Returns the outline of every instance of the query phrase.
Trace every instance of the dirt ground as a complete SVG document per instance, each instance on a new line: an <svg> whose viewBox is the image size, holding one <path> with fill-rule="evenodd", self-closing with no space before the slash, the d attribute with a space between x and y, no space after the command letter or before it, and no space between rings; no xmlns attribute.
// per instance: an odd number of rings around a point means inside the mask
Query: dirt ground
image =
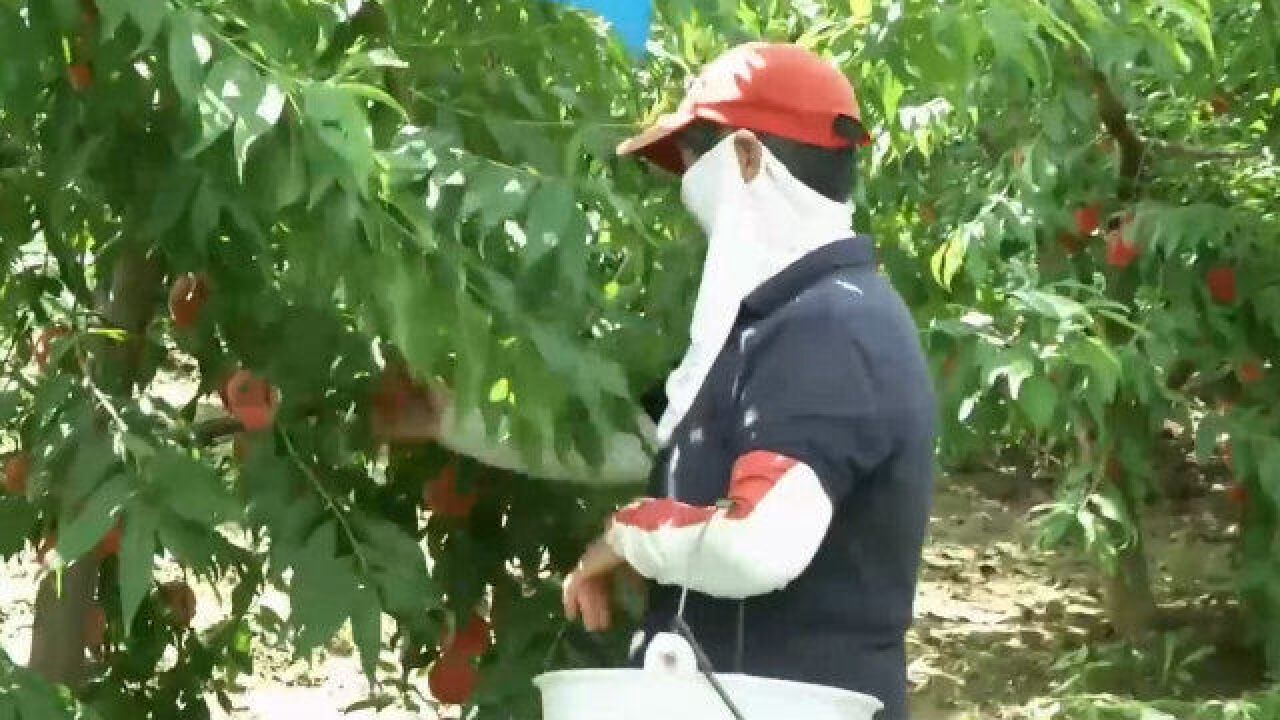
<svg viewBox="0 0 1280 720"><path fill-rule="evenodd" d="M915 720L1029 720L1057 694L1092 691L1193 699L1234 696L1261 683L1257 656L1237 646L1236 609L1230 595L1234 580L1231 558L1238 529L1231 520L1238 510L1224 497L1223 488L1204 483L1186 496L1149 509L1145 536L1153 562L1152 579L1168 625L1158 644L1162 656L1148 659L1122 650L1103 614L1099 575L1080 558L1035 550L1035 532L1029 518L1034 508L1050 498L1046 488L992 476L951 479L937 496L909 648ZM1178 678L1176 670L1185 659L1185 675Z"/></svg>
<svg viewBox="0 0 1280 720"><path fill-rule="evenodd" d="M1109 630L1101 614L1098 585L1092 570L1079 560L1036 551L1027 514L1048 496L1043 488L993 477L950 478L939 488L917 603L917 621L910 638L913 715L918 720L1016 720L1032 718L1037 704L1063 690L1084 665L1062 662L1087 646L1107 646ZM1208 488L1196 497L1163 505L1149 520L1148 535L1155 556L1166 562L1152 571L1160 598L1179 598L1194 618L1211 617L1217 607L1230 618L1230 607L1220 608L1218 598L1229 596L1234 527L1230 524L1231 508L1220 489ZM344 716L341 709L366 697L368 688L348 640L340 637L310 662L293 661L285 649L264 641L256 647L255 676L246 679L229 720L305 717L309 720L374 717L372 710ZM15 660L27 657L37 565L30 551L0 567L0 643ZM1180 689L1195 694L1236 693L1253 681L1251 663L1221 651L1196 664L1192 678L1183 680ZM212 588L202 586L196 627L211 625L220 618L220 603ZM1194 636L1173 647L1175 659L1202 645L1213 624L1196 621ZM428 709L415 712L392 707L375 716L392 719L433 717ZM285 597L272 592L262 602L283 617L288 614ZM1193 578L1191 583L1175 587L1173 578ZM425 678L418 677L417 688L426 695Z"/></svg>

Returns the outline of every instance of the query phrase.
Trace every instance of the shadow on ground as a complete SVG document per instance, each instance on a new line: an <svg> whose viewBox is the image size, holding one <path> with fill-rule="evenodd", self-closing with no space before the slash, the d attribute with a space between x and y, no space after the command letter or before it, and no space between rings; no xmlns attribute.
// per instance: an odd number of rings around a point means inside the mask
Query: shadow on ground
<svg viewBox="0 0 1280 720"><path fill-rule="evenodd" d="M1256 651L1242 646L1237 609L1232 598L1235 508L1211 486L1150 508L1146 520L1157 594L1162 603L1163 629L1139 648L1116 641L1103 613L1097 572L1076 556L1035 551L1035 532L1028 518L1033 507L1050 499L1046 488L1030 482L984 475L956 477L944 481L938 493L916 606L917 621L909 637L913 716L916 720L1019 719L1032 717L1031 707L1056 694L1110 692L1138 698L1174 697L1197 699L1234 697L1263 683L1261 659Z"/></svg>

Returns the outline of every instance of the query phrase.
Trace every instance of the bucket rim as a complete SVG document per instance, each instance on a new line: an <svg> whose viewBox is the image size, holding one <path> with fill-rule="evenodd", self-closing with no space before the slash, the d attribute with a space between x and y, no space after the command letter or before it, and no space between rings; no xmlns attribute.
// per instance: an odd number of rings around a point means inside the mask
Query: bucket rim
<svg viewBox="0 0 1280 720"><path fill-rule="evenodd" d="M884 706L883 702L871 695L843 688L739 673L724 673L716 672L716 677L720 679L742 678L757 683L774 686L803 688L805 692L816 693L829 698L851 699L869 707L873 713L882 710ZM542 690L547 683L563 677L587 678L619 675L632 676L639 674L652 674L661 676L704 679L701 674L680 674L657 672L634 668L581 668L551 671L542 673L533 678L533 684Z"/></svg>

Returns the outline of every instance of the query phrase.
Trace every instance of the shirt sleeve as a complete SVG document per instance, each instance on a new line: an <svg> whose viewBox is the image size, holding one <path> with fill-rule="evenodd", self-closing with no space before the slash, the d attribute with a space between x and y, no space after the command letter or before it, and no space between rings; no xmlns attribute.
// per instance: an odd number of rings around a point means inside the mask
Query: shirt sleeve
<svg viewBox="0 0 1280 720"><path fill-rule="evenodd" d="M516 447L506 439L490 434L479 411L461 414L454 408L449 408L442 419L438 442L449 450L472 458L486 465L542 478L592 484L634 484L642 482L648 477L652 464L651 446L657 431L652 421L642 413L637 420L642 436L618 432L605 436L604 466L594 467L574 452L566 462L554 457L545 458L539 466L530 465Z"/></svg>
<svg viewBox="0 0 1280 720"><path fill-rule="evenodd" d="M850 320L828 311L787 320L758 341L759 345L750 351L735 398L738 428L738 457L760 450L789 457L812 468L834 505L848 494L859 477L865 477L884 462L892 452L891 439L867 355L849 329Z"/></svg>
<svg viewBox="0 0 1280 720"><path fill-rule="evenodd" d="M781 589L800 575L811 562L827 532L833 509L822 486L810 467L783 456L760 452L741 457L735 465L724 506L692 506L669 499L646 499L635 502L614 515L605 534L605 541L640 574L661 584L685 587L715 597L742 598Z"/></svg>
<svg viewBox="0 0 1280 720"><path fill-rule="evenodd" d="M828 315L791 318L757 340L735 389L736 457L725 506L691 506L669 499L645 499L632 504L612 517L605 540L641 574L661 584L682 585L712 596L738 598L779 590L799 576L814 558L827 532L835 507L861 478L885 461L892 450L867 360L844 320Z"/></svg>

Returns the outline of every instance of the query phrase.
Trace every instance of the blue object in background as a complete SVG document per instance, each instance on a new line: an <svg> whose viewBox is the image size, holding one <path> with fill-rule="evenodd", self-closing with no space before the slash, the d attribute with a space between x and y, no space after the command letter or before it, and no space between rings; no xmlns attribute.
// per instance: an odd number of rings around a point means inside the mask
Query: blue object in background
<svg viewBox="0 0 1280 720"><path fill-rule="evenodd" d="M652 15L652 0L557 0L564 4L595 12L607 20L629 48L636 52L644 52L649 32Z"/></svg>

